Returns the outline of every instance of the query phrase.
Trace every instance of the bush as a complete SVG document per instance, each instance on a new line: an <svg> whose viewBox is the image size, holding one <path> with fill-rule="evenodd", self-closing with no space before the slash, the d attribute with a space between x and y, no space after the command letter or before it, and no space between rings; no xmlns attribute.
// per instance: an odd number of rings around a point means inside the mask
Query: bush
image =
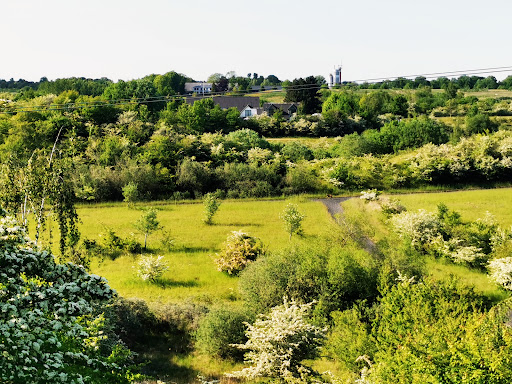
<svg viewBox="0 0 512 384"><path fill-rule="evenodd" d="M390 199L384 198L386 199L381 199L380 204L381 209L384 215L388 216L387 217L404 212L406 211L406 207L402 205L402 203L397 199Z"/></svg>
<svg viewBox="0 0 512 384"><path fill-rule="evenodd" d="M219 208L221 204L221 203L215 195L211 193L209 193L204 196L203 200L204 208L205 208L204 215L205 215L203 221L205 224L209 225L213 224L213 220L212 222L213 217Z"/></svg>
<svg viewBox="0 0 512 384"><path fill-rule="evenodd" d="M141 259L137 262L136 275L144 281L154 282L164 274L169 268L167 262L163 260L163 256L156 256L158 257L150 256L141 256Z"/></svg>
<svg viewBox="0 0 512 384"><path fill-rule="evenodd" d="M507 290L512 290L512 257L502 258L493 260L489 262L488 267L491 279L503 288Z"/></svg>
<svg viewBox="0 0 512 384"><path fill-rule="evenodd" d="M124 199L123 201L127 202L129 207L132 207L137 200L138 198L139 193L138 191L138 187L136 183L131 182L127 184L122 188L122 191Z"/></svg>
<svg viewBox="0 0 512 384"><path fill-rule="evenodd" d="M196 348L203 354L214 357L229 358L240 361L243 357L243 352L232 345L244 343L248 340L245 335L246 323L253 321L253 316L246 310L222 308L217 308L209 312L205 317L200 320L198 329L195 335L196 341Z"/></svg>
<svg viewBox="0 0 512 384"><path fill-rule="evenodd" d="M294 301L288 302L285 297L284 304L273 308L269 315L260 315L253 325L249 324L246 333L248 339L246 343L236 345L242 350L249 350L245 355L245 361L255 365L227 375L233 377L239 377L249 379L253 379L257 377L271 377L291 380L299 378L304 379L313 373L310 369L301 364L302 360L315 358L318 354L319 348L325 337L326 330L310 324L307 319L312 303L306 304L299 304Z"/></svg>
<svg viewBox="0 0 512 384"><path fill-rule="evenodd" d="M105 332L105 320L102 313L108 307L115 295L104 278L86 273L84 268L71 263L57 264L53 255L45 251L41 251L26 236L24 228L18 225L13 218L5 217L0 219L0 347L2 357L0 361L0 383L96 383L100 382L127 383L136 378L130 373L131 352L114 340L109 340Z"/></svg>
<svg viewBox="0 0 512 384"><path fill-rule="evenodd" d="M371 322L371 338L377 342L372 358L374 362L369 371L369 382L385 383L510 383L512 378L510 367L512 356L512 334L510 328L504 324L509 320L510 308L504 308L500 316L499 309L486 314L483 310L482 299L472 289L460 285L453 281L439 282L425 280L418 284L403 282L397 285L383 297L376 311L376 316Z"/></svg>
<svg viewBox="0 0 512 384"><path fill-rule="evenodd" d="M395 230L399 235L401 237L409 240L414 247L421 250L423 248L436 238L440 236L441 224L436 214L424 210L420 210L417 212L406 212L396 215L391 218L391 222Z"/></svg>
<svg viewBox="0 0 512 384"><path fill-rule="evenodd" d="M339 246L339 239L322 243L311 244L307 247L295 247L278 252L267 254L249 265L240 275L239 284L240 293L247 306L258 312L265 312L270 308L279 304L284 296L305 301L318 301L315 311L315 316L320 313L325 317L329 316L330 311L349 308L355 301L362 300L373 301L377 294L377 273L373 260L365 251Z"/></svg>
<svg viewBox="0 0 512 384"><path fill-rule="evenodd" d="M228 237L220 254L217 254L215 260L219 271L226 272L231 275L236 275L244 269L247 265L249 263L255 260L259 256L264 253L263 245L259 240L241 231L233 231Z"/></svg>
<svg viewBox="0 0 512 384"><path fill-rule="evenodd" d="M360 199L364 200L365 202L366 203L371 201L375 201L379 200L379 195L380 197L381 192L376 189L369 189L366 191L362 191L361 194Z"/></svg>

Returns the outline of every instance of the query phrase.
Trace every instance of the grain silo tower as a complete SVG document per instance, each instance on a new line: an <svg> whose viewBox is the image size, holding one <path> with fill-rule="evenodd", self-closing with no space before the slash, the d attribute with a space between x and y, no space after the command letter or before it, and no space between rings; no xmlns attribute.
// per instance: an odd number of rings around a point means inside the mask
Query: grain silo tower
<svg viewBox="0 0 512 384"><path fill-rule="evenodd" d="M331 73L329 76L330 81L329 83L329 87L332 87L337 86L342 84L341 75L341 71L342 67L341 64L339 65L334 67L334 73Z"/></svg>

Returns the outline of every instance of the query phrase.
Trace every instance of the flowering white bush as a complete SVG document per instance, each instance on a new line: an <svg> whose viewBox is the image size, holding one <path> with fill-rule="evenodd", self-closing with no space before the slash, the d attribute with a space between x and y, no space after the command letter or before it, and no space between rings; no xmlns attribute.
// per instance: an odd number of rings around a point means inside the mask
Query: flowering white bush
<svg viewBox="0 0 512 384"><path fill-rule="evenodd" d="M417 212L403 212L391 218L391 222L394 228L401 237L410 239L413 246L418 247L426 244L439 236L441 228L441 224L436 214L424 210L420 210Z"/></svg>
<svg viewBox="0 0 512 384"><path fill-rule="evenodd" d="M248 324L246 334L249 340L244 344L234 345L241 349L250 351L245 354L245 361L255 365L232 373L227 376L252 379L259 377L277 377L286 379L301 378L307 377L311 372L308 368L301 364L302 360L313 358L317 355L319 347L325 337L326 329L311 325L306 319L312 304L299 304L294 301L289 302L285 299L283 305L272 308L269 315L260 315L258 320L252 325Z"/></svg>
<svg viewBox="0 0 512 384"><path fill-rule="evenodd" d="M392 215L401 213L407 210L405 206L402 204L400 200L396 199L382 198L384 199L380 199L380 206L383 213L388 216L388 217Z"/></svg>
<svg viewBox="0 0 512 384"><path fill-rule="evenodd" d="M505 289L512 290L512 257L502 258L493 260L489 262L488 267L490 274L490 276L494 281Z"/></svg>
<svg viewBox="0 0 512 384"><path fill-rule="evenodd" d="M453 262L461 264L480 265L489 257L484 253L482 251L482 249L472 245L468 246L462 245L462 241L456 238L452 238L447 241L443 240L442 237L438 237L435 242L437 246L438 251L444 256L450 258Z"/></svg>
<svg viewBox="0 0 512 384"><path fill-rule="evenodd" d="M169 269L167 262L163 260L163 256L142 256L137 265L136 273L138 277L145 281L149 281L153 282L160 277Z"/></svg>
<svg viewBox="0 0 512 384"><path fill-rule="evenodd" d="M3 216L0 220L0 383L98 383L100 378L105 382L120 383L129 382L126 376L126 368L120 355L129 356L129 351L122 352L120 345L107 353L99 348L106 337L103 333L103 316L99 314L103 305L109 302L114 294L104 278L86 273L83 267L72 264L57 264L53 256L47 252L41 251L26 237L24 228L17 225L15 219Z"/></svg>
<svg viewBox="0 0 512 384"><path fill-rule="evenodd" d="M234 231L229 235L221 253L216 254L215 262L217 265L219 271L224 271L230 274L237 274L241 271L251 262L255 260L258 256L264 252L262 243L257 239L242 231Z"/></svg>
<svg viewBox="0 0 512 384"><path fill-rule="evenodd" d="M366 202L375 201L379 200L379 196L381 193L375 189L369 189L366 191L362 191L361 194L360 199L364 200Z"/></svg>

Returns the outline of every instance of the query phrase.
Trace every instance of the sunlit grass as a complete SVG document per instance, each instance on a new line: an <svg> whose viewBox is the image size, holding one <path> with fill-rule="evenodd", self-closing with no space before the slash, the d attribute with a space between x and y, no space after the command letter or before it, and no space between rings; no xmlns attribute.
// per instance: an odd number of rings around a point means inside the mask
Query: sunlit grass
<svg viewBox="0 0 512 384"><path fill-rule="evenodd" d="M436 211L439 203L445 203L449 209L459 212L463 220L474 220L485 217L487 212L493 215L499 224L504 227L512 226L512 188L502 188L501 189L475 190L451 192L419 193L390 196L401 201L409 211L415 211L419 209L424 209L428 211ZM492 301L497 302L511 296L499 288L492 282L484 271L474 270L462 265L457 265L445 260L426 257L426 270L428 274L439 280L444 280L454 276L463 283L474 287L476 291L482 293ZM374 229L372 237L374 241L382 240L388 237L390 232L389 226L375 203L366 204L359 199L356 198L343 202L342 206L349 217L363 214L366 219L366 225Z"/></svg>
<svg viewBox="0 0 512 384"><path fill-rule="evenodd" d="M151 234L148 238L148 252L163 255L171 267L157 283L143 282L135 276L133 267L138 256L122 256L114 260L107 259L103 260L95 259L92 266L92 272L107 278L110 284L122 297L138 297L151 302L172 302L191 300L209 303L215 301L236 300L238 296L237 289L237 278L229 276L216 270L212 257L220 248L230 232L236 230L241 230L261 239L268 250L276 250L290 246L290 241L279 216L290 200L263 200L259 201L224 201L213 219L213 225L207 225L202 222L204 206L200 203L155 205L158 212L157 217L165 231L174 239L174 247L170 252L161 247L162 232ZM83 236L93 240L100 240L99 235L108 227L124 238L134 235L142 244L143 236L134 229L133 224L143 212L139 209L130 209L123 203L106 206L84 205L77 210L82 221L80 228ZM307 242L322 235L332 222L322 204L302 198L292 200L306 216L303 223L304 237L293 236L292 243Z"/></svg>
<svg viewBox="0 0 512 384"><path fill-rule="evenodd" d="M490 189L461 191L437 193L420 193L399 195L393 196L400 200L411 211L422 209L429 211L436 211L438 204L442 202L447 205L449 209L459 212L464 220L475 220L479 218L483 218L487 212L493 215L500 225L504 227L508 227L512 225L512 188L501 188L497 189Z"/></svg>

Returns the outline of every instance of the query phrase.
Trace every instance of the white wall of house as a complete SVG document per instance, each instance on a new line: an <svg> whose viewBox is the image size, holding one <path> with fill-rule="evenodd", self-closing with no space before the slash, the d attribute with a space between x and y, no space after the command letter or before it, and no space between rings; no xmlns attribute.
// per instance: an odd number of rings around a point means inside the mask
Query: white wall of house
<svg viewBox="0 0 512 384"><path fill-rule="evenodd" d="M256 108L252 108L249 106L247 106L241 111L240 116L241 118L245 118L255 116L257 115L257 110Z"/></svg>

